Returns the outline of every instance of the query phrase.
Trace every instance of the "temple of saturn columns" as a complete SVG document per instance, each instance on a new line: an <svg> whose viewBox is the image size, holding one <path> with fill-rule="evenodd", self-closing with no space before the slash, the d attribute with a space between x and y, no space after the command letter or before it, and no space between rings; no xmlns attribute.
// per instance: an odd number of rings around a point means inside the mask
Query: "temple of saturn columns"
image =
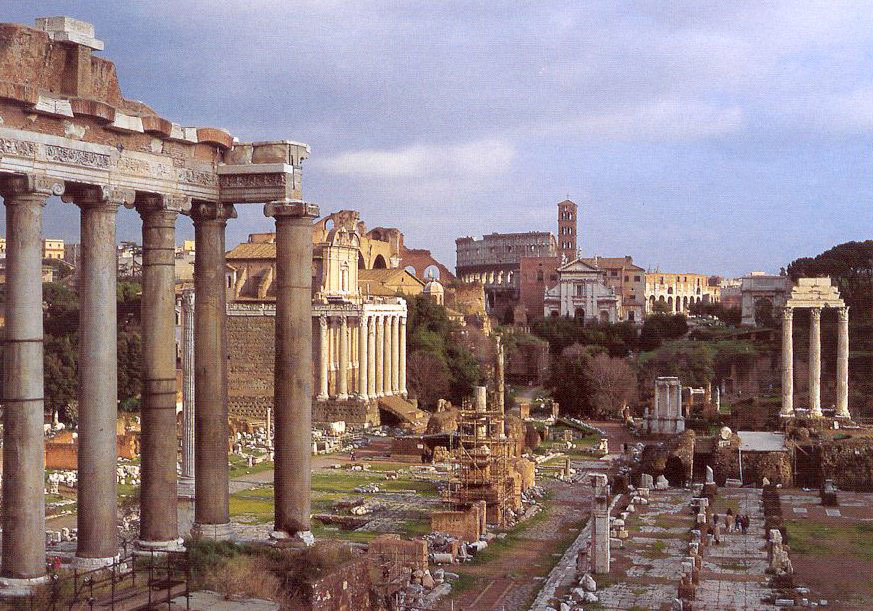
<svg viewBox="0 0 873 611"><path fill-rule="evenodd" d="M837 388L835 414L836 418L850 418L848 406L849 309L841 298L836 287L832 285L830 278L799 278L797 284L792 290L783 310L782 345L782 398L780 416L791 417L795 416L794 401L793 315L795 309L810 309L808 408L810 417L822 417L820 384L821 380L821 317L823 309L833 308L837 309L838 314L837 377Z"/></svg>
<svg viewBox="0 0 873 611"><path fill-rule="evenodd" d="M143 257L142 329L143 333L142 471L140 548L171 549L178 545L177 506L174 317L174 270L175 224L179 214L192 218L196 237L194 324L195 451L194 534L219 539L230 535L227 447L228 436L225 307L225 227L235 216L234 205L260 203L277 226L277 277L275 383L275 529L279 536L308 538L310 526L310 477L312 372L311 283L311 226L318 208L301 200L301 163L309 155L307 145L286 141L239 143L223 129L185 127L167 120L142 103L123 99L113 63L94 55L103 48L90 24L64 17L37 19L35 28L0 23L0 189L6 209L7 235L6 325L4 353L2 521L2 578L10 585L25 585L45 578L43 339L41 267L42 214L48 198L55 195L80 208L82 242L78 467L78 536L76 563L81 567L105 566L118 555L116 520L116 218L120 207L135 209L142 221Z"/></svg>

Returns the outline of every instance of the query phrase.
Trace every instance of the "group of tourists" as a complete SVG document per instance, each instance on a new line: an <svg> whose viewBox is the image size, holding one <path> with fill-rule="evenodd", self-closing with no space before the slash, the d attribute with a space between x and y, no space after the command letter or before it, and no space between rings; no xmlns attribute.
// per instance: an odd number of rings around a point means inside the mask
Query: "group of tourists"
<svg viewBox="0 0 873 611"><path fill-rule="evenodd" d="M732 509L728 508L723 519L725 533L740 532L745 535L750 525L750 516L747 514L734 514ZM713 513L712 518L712 523L709 529L709 534L712 540L716 545L720 544L720 537L722 529L719 514Z"/></svg>

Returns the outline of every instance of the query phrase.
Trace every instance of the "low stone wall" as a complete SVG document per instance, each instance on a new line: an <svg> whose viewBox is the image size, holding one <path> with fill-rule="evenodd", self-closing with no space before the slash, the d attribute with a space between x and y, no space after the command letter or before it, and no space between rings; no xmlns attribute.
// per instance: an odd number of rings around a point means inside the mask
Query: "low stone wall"
<svg viewBox="0 0 873 611"><path fill-rule="evenodd" d="M844 490L865 491L873 491L873 440L861 440L855 441L842 440L823 443L821 447L821 474L824 479L833 479L837 487Z"/></svg>
<svg viewBox="0 0 873 611"><path fill-rule="evenodd" d="M305 602L309 604L308 608L324 611L347 611L353 609L357 611L368 611L374 608L372 604L371 595L372 584L369 571L370 564L366 558L360 558L330 571L327 575L309 583L304 594Z"/></svg>
<svg viewBox="0 0 873 611"><path fill-rule="evenodd" d="M483 508L484 503L480 502L463 511L441 511L431 513L431 530L435 532L444 532L463 541L470 542L478 541L484 531Z"/></svg>
<svg viewBox="0 0 873 611"><path fill-rule="evenodd" d="M398 563L413 570L424 570L428 568L428 542L422 539L412 540L402 540L398 534L386 534L373 539L368 545L367 558L374 563L380 563L388 561Z"/></svg>

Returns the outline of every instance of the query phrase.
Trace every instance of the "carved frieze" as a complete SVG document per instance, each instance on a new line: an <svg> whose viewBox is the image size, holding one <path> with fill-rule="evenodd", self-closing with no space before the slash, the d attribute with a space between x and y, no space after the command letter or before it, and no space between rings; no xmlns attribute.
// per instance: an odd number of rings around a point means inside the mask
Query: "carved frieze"
<svg viewBox="0 0 873 611"><path fill-rule="evenodd" d="M282 187L286 185L286 173L270 173L268 174L227 174L219 176L219 185L222 187Z"/></svg>
<svg viewBox="0 0 873 611"><path fill-rule="evenodd" d="M7 138L0 138L0 153L26 157L35 157L37 150L37 143Z"/></svg>
<svg viewBox="0 0 873 611"><path fill-rule="evenodd" d="M110 169L111 159L109 155L71 148L54 145L45 144L43 147L43 155L46 160L101 169Z"/></svg>

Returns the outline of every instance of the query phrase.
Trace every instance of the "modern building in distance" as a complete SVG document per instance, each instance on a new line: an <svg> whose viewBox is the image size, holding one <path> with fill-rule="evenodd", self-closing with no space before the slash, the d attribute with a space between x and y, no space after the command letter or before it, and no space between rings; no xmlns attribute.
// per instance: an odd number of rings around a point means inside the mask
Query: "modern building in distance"
<svg viewBox="0 0 873 611"><path fill-rule="evenodd" d="M50 259L63 260L65 249L64 241L59 239L45 239L43 242L43 259Z"/></svg>
<svg viewBox="0 0 873 611"><path fill-rule="evenodd" d="M645 296L646 300L646 313L652 313L657 302L664 304L668 312L679 313L688 313L690 308L694 303L705 302L716 303L720 301L720 286L711 286L708 276L700 274L678 274L670 273L650 272L645 274L646 282Z"/></svg>
<svg viewBox="0 0 873 611"><path fill-rule="evenodd" d="M632 256L618 257L604 257L596 256L592 258L583 258L582 261L590 266L603 270L606 274L606 282L621 298L618 320L639 323L644 319L646 311L646 301L645 297L646 279L645 269L634 264Z"/></svg>
<svg viewBox="0 0 873 611"><path fill-rule="evenodd" d="M562 316L589 321L596 321L613 323L618 322L621 305L621 296L608 284L606 271L587 263L581 258L562 265L557 269L558 279L557 285L546 292L544 300L544 315L554 317Z"/></svg>

